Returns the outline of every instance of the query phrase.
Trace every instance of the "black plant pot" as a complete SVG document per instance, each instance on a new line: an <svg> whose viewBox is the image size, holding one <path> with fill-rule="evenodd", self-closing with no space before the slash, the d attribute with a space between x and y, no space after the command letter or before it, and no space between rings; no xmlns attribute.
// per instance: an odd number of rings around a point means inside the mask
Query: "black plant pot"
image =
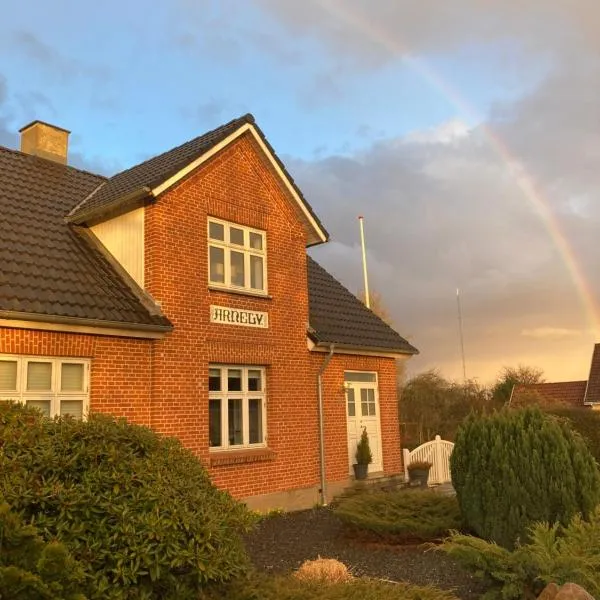
<svg viewBox="0 0 600 600"><path fill-rule="evenodd" d="M369 464L354 464L353 467L355 475L355 479L358 480L363 480L367 478L368 468Z"/></svg>
<svg viewBox="0 0 600 600"><path fill-rule="evenodd" d="M429 469L414 469L409 471L409 479L411 483L419 483L421 487L427 487L429 475Z"/></svg>

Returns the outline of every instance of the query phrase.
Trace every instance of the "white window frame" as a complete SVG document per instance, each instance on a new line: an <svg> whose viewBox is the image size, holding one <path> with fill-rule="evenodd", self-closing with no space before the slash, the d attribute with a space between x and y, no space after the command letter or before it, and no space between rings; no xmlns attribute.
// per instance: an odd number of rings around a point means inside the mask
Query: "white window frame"
<svg viewBox="0 0 600 600"><path fill-rule="evenodd" d="M209 369L220 369L221 385L221 391L209 391L209 400L220 400L221 406L221 446L211 446L209 438L209 452L232 451L267 447L267 405L266 372L265 367L250 365L246 366L227 364L209 364ZM242 444L230 444L229 440L228 415L228 401L230 399L242 399ZM249 444L249 403L250 399L261 399L261 406L262 442ZM242 370L242 391L227 391L227 375L229 369ZM261 391L248 391L248 375L248 371L261 371Z"/></svg>
<svg viewBox="0 0 600 600"><path fill-rule="evenodd" d="M267 236L265 231L222 220L217 218L208 217L207 222L208 258L208 279L209 287L243 292L256 295L266 296L268 292L267 265ZM221 248L224 252L224 282L216 282L211 280L210 247ZM239 286L231 283L231 251L240 252L244 257L244 286ZM251 288L251 276L250 259L251 255L262 258L263 268L263 289ZM244 233L244 246L230 243L230 228L241 229ZM210 223L221 224L224 228L224 240L215 240L210 237ZM249 241L251 232L262 237L262 250L251 248Z"/></svg>
<svg viewBox="0 0 600 600"><path fill-rule="evenodd" d="M50 417L59 416L62 400L67 401L71 400L82 401L82 414L84 419L89 411L90 381L90 359L21 355L0 354L0 361L17 362L16 390L0 390L0 401L12 401L27 405L27 401L50 401ZM27 378L28 364L33 362L49 363L52 365L51 384L50 390L27 390ZM69 391L61 391L62 364L75 364L83 366L83 390Z"/></svg>

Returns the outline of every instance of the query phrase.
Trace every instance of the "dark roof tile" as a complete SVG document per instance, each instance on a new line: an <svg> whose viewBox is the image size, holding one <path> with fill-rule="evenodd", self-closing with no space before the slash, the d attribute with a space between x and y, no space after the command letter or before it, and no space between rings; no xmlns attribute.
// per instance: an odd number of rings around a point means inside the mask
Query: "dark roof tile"
<svg viewBox="0 0 600 600"><path fill-rule="evenodd" d="M585 403L600 403L600 344L595 344L591 362L589 375L585 399Z"/></svg>
<svg viewBox="0 0 600 600"><path fill-rule="evenodd" d="M307 258L309 297L309 319L312 337L317 343L334 344L343 347L407 354L417 354L418 350L414 347L368 308L322 267L310 257Z"/></svg>
<svg viewBox="0 0 600 600"><path fill-rule="evenodd" d="M327 232L278 156L257 124L252 114L246 114L172 149L117 174L96 187L72 209L67 218L70 222L81 223L116 209L129 199L147 196L149 190L164 182L210 150L246 124L252 124L266 146L318 226L327 238Z"/></svg>
<svg viewBox="0 0 600 600"><path fill-rule="evenodd" d="M104 181L102 177L19 152L0 147L0 258L0 313L30 313L41 318L45 316L92 319L102 322L166 328L171 326L165 317L151 314L100 252L79 235L75 227L65 224L64 215L78 202Z"/></svg>

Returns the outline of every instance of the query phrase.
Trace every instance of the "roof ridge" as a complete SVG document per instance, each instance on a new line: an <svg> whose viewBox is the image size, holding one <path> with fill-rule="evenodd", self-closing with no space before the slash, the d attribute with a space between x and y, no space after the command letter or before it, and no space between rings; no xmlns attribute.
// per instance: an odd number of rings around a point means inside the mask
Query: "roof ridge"
<svg viewBox="0 0 600 600"><path fill-rule="evenodd" d="M48 164L56 165L60 167L66 168L88 175L108 181L110 179L107 176L74 166L70 164L63 164L41 156L35 155L12 148L6 146L0 145L0 151L22 156L27 157L32 157L43 161Z"/></svg>
<svg viewBox="0 0 600 600"><path fill-rule="evenodd" d="M186 147L190 147L203 138L209 138L219 134L228 130L236 125L236 130L244 124L255 124L255 118L250 112L233 119L225 123L192 138L159 154L154 155L141 162L135 164L106 178L103 183L93 190L84 198L68 213L67 218L76 218L77 213L81 211L85 212L86 204L104 188L113 182L126 177L128 173L132 173L136 170L143 169L147 165L153 162L160 163L161 159L170 154L174 154Z"/></svg>

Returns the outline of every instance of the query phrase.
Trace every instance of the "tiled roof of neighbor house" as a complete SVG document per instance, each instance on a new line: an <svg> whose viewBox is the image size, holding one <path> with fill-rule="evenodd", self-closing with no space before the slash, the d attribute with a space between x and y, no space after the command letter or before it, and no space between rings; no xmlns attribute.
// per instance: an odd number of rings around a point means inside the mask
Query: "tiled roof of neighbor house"
<svg viewBox="0 0 600 600"><path fill-rule="evenodd" d="M513 390L510 402L511 407L523 407L533 405L537 405L543 408L556 407L583 407L587 381L571 381L569 382L546 383L523 385L516 385Z"/></svg>
<svg viewBox="0 0 600 600"><path fill-rule="evenodd" d="M338 281L309 256L308 259L309 317L311 336L316 343L335 344L339 347L369 349L394 353L417 354L418 350L414 347L368 308Z"/></svg>
<svg viewBox="0 0 600 600"><path fill-rule="evenodd" d="M139 197L148 196L150 190L164 182L210 150L246 124L252 124L264 143L275 159L278 165L304 205L325 236L328 237L327 232L289 173L256 123L252 114L246 114L183 144L115 175L94 190L74 208L68 216L68 220L77 223L82 223L89 219L116 208L123 203Z"/></svg>
<svg viewBox="0 0 600 600"><path fill-rule="evenodd" d="M168 320L157 314L152 314L101 253L71 226L64 223L64 216L79 201L104 181L104 178L41 158L0 147L0 317L18 319L47 320L49 316L68 321L72 319L100 322L104 324L117 323L121 326L129 324L138 328L162 329L170 326Z"/></svg>
<svg viewBox="0 0 600 600"><path fill-rule="evenodd" d="M595 344L591 362L589 375L584 402L587 403L600 403L600 344Z"/></svg>

